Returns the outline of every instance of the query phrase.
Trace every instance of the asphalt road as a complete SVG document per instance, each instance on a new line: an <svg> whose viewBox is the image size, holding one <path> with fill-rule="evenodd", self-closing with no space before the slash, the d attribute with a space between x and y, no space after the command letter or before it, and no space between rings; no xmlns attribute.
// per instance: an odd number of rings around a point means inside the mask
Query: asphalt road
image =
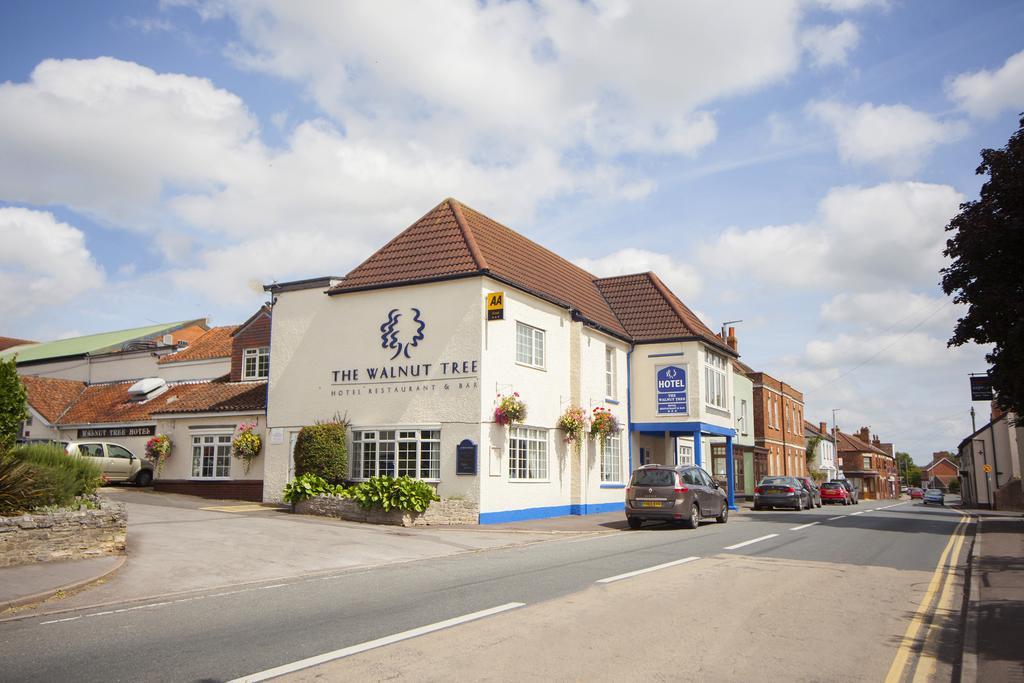
<svg viewBox="0 0 1024 683"><path fill-rule="evenodd" d="M128 603L47 616L35 616L0 623L0 677L5 681L191 681L226 680L510 602L533 604L582 591L600 579L690 557L737 556L787 559L932 572L961 516L954 510L922 507L919 502L876 501L848 507L828 507L800 513L780 511L752 513L734 517L728 524L705 523L695 531L656 525L635 531L554 540L523 547L492 550L376 568L305 577L276 583L239 586L143 603ZM724 610L749 610L750 596L718 607Z"/></svg>

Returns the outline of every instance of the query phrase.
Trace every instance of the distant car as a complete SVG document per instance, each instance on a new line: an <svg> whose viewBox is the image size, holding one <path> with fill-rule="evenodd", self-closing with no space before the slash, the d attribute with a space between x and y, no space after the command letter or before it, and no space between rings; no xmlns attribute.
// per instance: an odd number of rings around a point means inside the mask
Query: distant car
<svg viewBox="0 0 1024 683"><path fill-rule="evenodd" d="M944 506L944 492L940 489L927 489L923 495L923 504L926 505L934 503Z"/></svg>
<svg viewBox="0 0 1024 683"><path fill-rule="evenodd" d="M74 455L94 459L100 466L103 475L106 480L112 482L130 482L140 486L147 486L152 483L154 474L154 466L152 462L134 455L130 450L117 443L101 442L71 441L66 447L66 452L70 455Z"/></svg>
<svg viewBox="0 0 1024 683"><path fill-rule="evenodd" d="M905 486L902 486L900 490L901 494L905 494L908 493L909 487Z"/></svg>
<svg viewBox="0 0 1024 683"><path fill-rule="evenodd" d="M911 487L908 492L911 499L922 499L924 496L924 490L920 488L915 487Z"/></svg>
<svg viewBox="0 0 1024 683"><path fill-rule="evenodd" d="M702 468L691 466L674 467L659 465L644 465L633 472L626 490L625 510L628 524L631 529L639 529L644 521L656 521L663 522L682 521L687 528L696 528L702 518L714 517L720 524L728 521L728 503L726 494L716 482Z"/></svg>
<svg viewBox="0 0 1024 683"><path fill-rule="evenodd" d="M798 478L781 476L782 477L766 477L754 488L753 510L771 509L777 507L788 507L800 511L813 506L812 493L806 489Z"/></svg>
<svg viewBox="0 0 1024 683"><path fill-rule="evenodd" d="M850 480L844 479L838 479L836 480L832 480L831 483L838 483L843 486L847 491L851 504L859 504L859 490L854 486Z"/></svg>
<svg viewBox="0 0 1024 683"><path fill-rule="evenodd" d="M820 489L821 501L824 503L840 503L844 505L848 505L852 504L850 495L845 486L838 482L826 482L821 485Z"/></svg>
<svg viewBox="0 0 1024 683"><path fill-rule="evenodd" d="M798 478L804 486L811 494L811 505L808 506L821 508L823 503L820 491L820 489L812 479L805 477L798 477Z"/></svg>

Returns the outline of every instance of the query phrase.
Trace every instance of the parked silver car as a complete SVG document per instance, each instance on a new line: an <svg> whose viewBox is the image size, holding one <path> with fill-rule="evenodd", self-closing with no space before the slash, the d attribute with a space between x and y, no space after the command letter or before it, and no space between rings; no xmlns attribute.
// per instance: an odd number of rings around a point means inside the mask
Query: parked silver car
<svg viewBox="0 0 1024 683"><path fill-rule="evenodd" d="M118 443L89 441L71 441L66 447L67 454L94 459L100 465L104 478L111 482L130 482L140 486L147 486L152 483L154 472L154 465L150 461L135 455L128 449Z"/></svg>
<svg viewBox="0 0 1024 683"><path fill-rule="evenodd" d="M922 501L924 505L933 504L938 504L944 507L944 501L945 495L943 489L933 488L925 490Z"/></svg>
<svg viewBox="0 0 1024 683"><path fill-rule="evenodd" d="M656 521L663 522L680 521L688 528L696 528L702 518L714 518L720 523L727 523L729 510L726 494L707 472L698 467L686 466L644 465L633 472L626 492L625 511L630 529L639 529L644 521Z"/></svg>

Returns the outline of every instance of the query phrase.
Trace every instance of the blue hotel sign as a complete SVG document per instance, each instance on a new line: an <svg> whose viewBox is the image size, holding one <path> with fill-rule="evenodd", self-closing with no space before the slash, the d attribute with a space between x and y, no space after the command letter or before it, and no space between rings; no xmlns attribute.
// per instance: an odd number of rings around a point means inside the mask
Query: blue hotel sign
<svg viewBox="0 0 1024 683"><path fill-rule="evenodd" d="M687 397L686 368L675 365L667 366L659 366L656 371L657 397L657 414L688 414Z"/></svg>

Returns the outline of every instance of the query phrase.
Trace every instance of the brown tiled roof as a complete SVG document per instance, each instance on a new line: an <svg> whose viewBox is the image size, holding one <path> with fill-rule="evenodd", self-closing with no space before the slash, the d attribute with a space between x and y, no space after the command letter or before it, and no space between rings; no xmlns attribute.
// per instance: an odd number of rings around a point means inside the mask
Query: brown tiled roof
<svg viewBox="0 0 1024 683"><path fill-rule="evenodd" d="M347 274L344 280L329 290L330 294L474 275L487 275L557 304L574 310L581 319L620 337L642 341L699 337L734 355L727 345L705 325L652 273L601 279L501 224L449 197Z"/></svg>
<svg viewBox="0 0 1024 683"><path fill-rule="evenodd" d="M157 362L161 364L222 358L230 358L232 351L232 343L231 336L239 326L222 326L211 328L186 347L174 353L163 356Z"/></svg>
<svg viewBox="0 0 1024 683"><path fill-rule="evenodd" d="M875 447L856 436L837 430L836 436L837 440L837 452L869 452L888 456L889 454L882 450Z"/></svg>
<svg viewBox="0 0 1024 683"><path fill-rule="evenodd" d="M239 333L262 315L271 315L271 308L265 304L253 314L253 315L240 325L236 326L230 334L232 337Z"/></svg>
<svg viewBox="0 0 1024 683"><path fill-rule="evenodd" d="M0 336L0 351L17 346L36 343L32 341L15 338Z"/></svg>
<svg viewBox="0 0 1024 683"><path fill-rule="evenodd" d="M189 390L178 393L174 399L165 402L160 408L153 410L153 414L177 413L225 412L248 411L263 411L266 407L267 382L227 382L218 380L210 382L189 385Z"/></svg>
<svg viewBox="0 0 1024 683"><path fill-rule="evenodd" d="M651 272L598 279L596 285L632 338L638 342L664 340L676 338L698 337L733 355L734 351L667 288L661 280Z"/></svg>
<svg viewBox="0 0 1024 683"><path fill-rule="evenodd" d="M626 332L595 285L595 276L512 230L453 199L446 199L345 276L345 280L329 290L331 294L402 284L473 275L487 275L557 304L578 311L581 317L615 335L626 337Z"/></svg>
<svg viewBox="0 0 1024 683"><path fill-rule="evenodd" d="M54 424L83 392L86 388L85 383L71 380L53 378L29 376L22 376L22 381L27 390L28 398L28 403L50 423Z"/></svg>
<svg viewBox="0 0 1024 683"><path fill-rule="evenodd" d="M134 381L88 386L59 421L62 424L82 424L151 421L156 414L188 412L192 413L257 410L264 410L266 405L266 382L230 383L225 377L213 381L169 385L167 391L147 401L139 402L129 400L128 391Z"/></svg>

